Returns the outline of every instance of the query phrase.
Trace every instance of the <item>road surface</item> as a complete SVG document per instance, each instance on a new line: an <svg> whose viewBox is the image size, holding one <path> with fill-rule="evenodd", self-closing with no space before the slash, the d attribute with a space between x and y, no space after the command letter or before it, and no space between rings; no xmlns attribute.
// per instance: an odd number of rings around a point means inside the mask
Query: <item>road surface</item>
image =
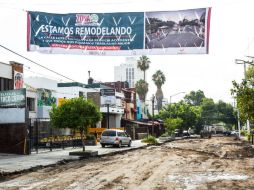
<svg viewBox="0 0 254 190"><path fill-rule="evenodd" d="M23 174L18 176L14 176L10 179L0 182L0 189L20 189L24 190L31 189L57 189L78 190L82 189L97 190L118 190L122 189L135 190L143 190L184 189L189 190L194 189L203 190L207 189L226 190L254 189L254 149L249 145L240 141L236 141L231 137L214 137L211 139L189 139L176 141L157 146L151 146L141 149L127 152L116 155L71 162L61 166L45 168L34 172Z"/></svg>

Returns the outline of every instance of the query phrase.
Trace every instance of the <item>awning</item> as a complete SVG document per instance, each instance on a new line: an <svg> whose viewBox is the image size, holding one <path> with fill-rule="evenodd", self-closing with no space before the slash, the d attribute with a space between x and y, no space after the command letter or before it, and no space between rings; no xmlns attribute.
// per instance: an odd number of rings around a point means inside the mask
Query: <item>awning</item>
<svg viewBox="0 0 254 190"><path fill-rule="evenodd" d="M144 122L133 120L123 118L121 119L127 122L136 124L140 125L153 126L153 124L148 122Z"/></svg>

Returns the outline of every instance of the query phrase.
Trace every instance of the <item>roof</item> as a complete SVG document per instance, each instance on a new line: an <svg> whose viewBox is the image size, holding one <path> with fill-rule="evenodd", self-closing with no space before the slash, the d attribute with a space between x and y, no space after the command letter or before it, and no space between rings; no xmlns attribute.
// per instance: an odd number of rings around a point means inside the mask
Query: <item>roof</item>
<svg viewBox="0 0 254 190"><path fill-rule="evenodd" d="M132 123L139 124L140 125L153 126L153 124L151 123L138 121L134 120L130 120L128 119L122 118L122 120Z"/></svg>
<svg viewBox="0 0 254 190"><path fill-rule="evenodd" d="M84 87L87 88L96 88L109 89L113 89L111 87L104 85L100 83L95 83L91 84L88 84Z"/></svg>
<svg viewBox="0 0 254 190"><path fill-rule="evenodd" d="M57 87L81 87L85 88L86 86L87 85L77 82L70 82L68 83L59 83L58 82Z"/></svg>

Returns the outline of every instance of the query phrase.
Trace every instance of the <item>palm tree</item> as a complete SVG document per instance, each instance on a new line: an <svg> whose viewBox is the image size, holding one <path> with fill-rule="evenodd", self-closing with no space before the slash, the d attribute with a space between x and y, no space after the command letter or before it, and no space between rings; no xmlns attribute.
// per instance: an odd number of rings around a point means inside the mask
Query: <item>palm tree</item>
<svg viewBox="0 0 254 190"><path fill-rule="evenodd" d="M148 83L145 81L141 79L142 80L137 81L135 85L136 91L139 96L139 99L144 102L145 102L147 91L148 93Z"/></svg>
<svg viewBox="0 0 254 190"><path fill-rule="evenodd" d="M158 110L159 112L162 107L163 93L161 87L165 82L166 80L166 78L164 74L161 70L157 70L155 73L155 74L152 75L152 79L154 82L157 88L156 94L155 94L157 102L157 103Z"/></svg>
<svg viewBox="0 0 254 190"><path fill-rule="evenodd" d="M149 70L149 64L151 63L150 59L146 56L142 55L144 56L141 56L137 62L138 63L137 68L138 68L142 71L144 72L144 82L145 80L145 73L148 68Z"/></svg>

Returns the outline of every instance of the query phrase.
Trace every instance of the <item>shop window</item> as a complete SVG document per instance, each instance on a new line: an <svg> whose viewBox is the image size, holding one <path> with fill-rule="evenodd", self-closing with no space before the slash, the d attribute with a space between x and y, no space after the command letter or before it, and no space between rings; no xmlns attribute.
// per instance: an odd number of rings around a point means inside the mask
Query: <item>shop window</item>
<svg viewBox="0 0 254 190"><path fill-rule="evenodd" d="M35 111L35 98L27 98L27 107L29 111Z"/></svg>

